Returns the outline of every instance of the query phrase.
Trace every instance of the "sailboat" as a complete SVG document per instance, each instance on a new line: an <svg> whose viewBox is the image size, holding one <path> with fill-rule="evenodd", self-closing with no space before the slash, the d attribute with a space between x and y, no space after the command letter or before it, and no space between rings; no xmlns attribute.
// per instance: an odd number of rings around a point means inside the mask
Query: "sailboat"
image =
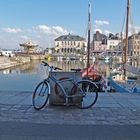
<svg viewBox="0 0 140 140"><path fill-rule="evenodd" d="M91 4L89 1L88 8L88 35L87 50L87 56L86 54L87 59L87 63L86 68L85 67L82 71L82 76L83 78L87 78L94 82L96 82L99 88L99 91L106 91L108 87L107 85L107 81L103 75L99 74L98 70L94 68L94 64L90 64L91 56L93 55L90 55L90 49L91 51L90 46L91 48L90 44L91 45L90 41L91 29ZM94 61L94 58L91 59Z"/></svg>
<svg viewBox="0 0 140 140"><path fill-rule="evenodd" d="M128 80L127 73L129 72L134 73L138 75L140 75L140 69L138 68L134 68L130 65L128 63L129 58L128 55L129 54L128 51L128 36L129 26L129 22L130 6L130 0L127 0L127 11L126 26L125 44L124 49L124 55L123 60L124 58L123 71L123 82L119 83L117 82L113 79L113 75L111 73L110 80L111 86L114 87L117 92L126 92L131 93L136 92L140 92L140 86L137 86L137 81Z"/></svg>

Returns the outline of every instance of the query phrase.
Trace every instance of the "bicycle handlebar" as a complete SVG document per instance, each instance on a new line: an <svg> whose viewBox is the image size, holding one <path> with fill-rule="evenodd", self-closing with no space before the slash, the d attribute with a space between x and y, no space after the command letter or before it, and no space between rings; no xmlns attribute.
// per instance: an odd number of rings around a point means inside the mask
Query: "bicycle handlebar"
<svg viewBox="0 0 140 140"><path fill-rule="evenodd" d="M71 71L79 72L83 69L78 68L80 69L71 69Z"/></svg>
<svg viewBox="0 0 140 140"><path fill-rule="evenodd" d="M62 69L57 67L51 66L46 62L44 61L41 62L45 65L43 66L48 66L50 68L54 70L62 70Z"/></svg>
<svg viewBox="0 0 140 140"><path fill-rule="evenodd" d="M44 61L41 62L45 65L43 66L47 66L50 67L48 63Z"/></svg>
<svg viewBox="0 0 140 140"><path fill-rule="evenodd" d="M54 70L62 70L62 69L57 67L53 67Z"/></svg>

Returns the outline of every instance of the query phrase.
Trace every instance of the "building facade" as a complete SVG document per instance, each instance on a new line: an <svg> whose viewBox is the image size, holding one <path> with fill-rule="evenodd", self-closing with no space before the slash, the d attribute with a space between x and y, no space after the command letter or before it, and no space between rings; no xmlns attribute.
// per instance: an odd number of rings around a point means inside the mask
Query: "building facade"
<svg viewBox="0 0 140 140"><path fill-rule="evenodd" d="M122 48L121 43L122 45L121 41L122 43L120 36L119 38L119 34L113 35L114 34L109 34L109 36L107 40L107 50L112 51L117 50L121 50Z"/></svg>
<svg viewBox="0 0 140 140"><path fill-rule="evenodd" d="M106 50L107 40L107 36L103 34L102 34L98 31L94 34L93 39L93 49L96 51L102 51Z"/></svg>
<svg viewBox="0 0 140 140"><path fill-rule="evenodd" d="M93 35L93 44L92 42L93 46L93 50L92 51L94 55L96 55L100 54L105 51L106 51L107 45L107 36L103 34L102 35L99 31L95 31L97 32Z"/></svg>
<svg viewBox="0 0 140 140"><path fill-rule="evenodd" d="M134 56L135 57L140 56L140 32L137 34L133 34L133 35L129 37L128 44L128 51L129 55Z"/></svg>
<svg viewBox="0 0 140 140"><path fill-rule="evenodd" d="M79 54L83 54L85 51L87 44L85 39L77 35L73 35L69 34L68 35L64 35L59 37L55 39L55 49L58 54L62 55L66 55Z"/></svg>

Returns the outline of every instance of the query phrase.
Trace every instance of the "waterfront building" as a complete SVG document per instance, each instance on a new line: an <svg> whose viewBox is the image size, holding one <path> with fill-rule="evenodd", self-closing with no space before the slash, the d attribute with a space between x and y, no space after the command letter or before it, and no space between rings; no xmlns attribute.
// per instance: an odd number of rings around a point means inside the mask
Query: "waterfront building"
<svg viewBox="0 0 140 140"><path fill-rule="evenodd" d="M77 35L73 35L69 34L68 35L64 35L59 37L55 39L55 49L57 53L58 54L63 56L64 55L70 56L72 55L81 54L85 54L83 53L87 50L86 49L87 44L85 39L84 38Z"/></svg>
<svg viewBox="0 0 140 140"><path fill-rule="evenodd" d="M119 38L119 34L113 35L114 34L109 34L109 36L107 40L107 50L111 51L118 50L118 51L122 49L122 45L121 47L122 44L121 41L122 43L120 36Z"/></svg>
<svg viewBox="0 0 140 140"><path fill-rule="evenodd" d="M37 50L38 45L30 41L20 44L21 47L23 47L23 52L28 54L37 53L38 48Z"/></svg>
<svg viewBox="0 0 140 140"><path fill-rule="evenodd" d="M94 34L93 39L93 54L99 58L102 59L108 59L108 57L119 56L117 55L121 56L122 55L123 45L123 41L122 43L120 36L119 38L119 34L114 35L111 33L110 32L109 36L107 36L103 34L102 34L98 31Z"/></svg>
<svg viewBox="0 0 140 140"><path fill-rule="evenodd" d="M106 51L107 47L107 36L103 34L102 35L99 31L95 31L97 32L93 35L93 41L92 45L93 43L92 51L94 55L96 55L100 54L105 51Z"/></svg>
<svg viewBox="0 0 140 140"><path fill-rule="evenodd" d="M140 31L138 34L134 34L129 37L128 42L128 47L129 55L134 56L132 57L136 57L140 56Z"/></svg>

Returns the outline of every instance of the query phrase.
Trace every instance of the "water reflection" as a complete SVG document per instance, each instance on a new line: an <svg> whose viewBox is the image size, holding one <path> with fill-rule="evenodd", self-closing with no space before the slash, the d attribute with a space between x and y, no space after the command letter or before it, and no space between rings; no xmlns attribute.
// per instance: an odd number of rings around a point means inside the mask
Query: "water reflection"
<svg viewBox="0 0 140 140"><path fill-rule="evenodd" d="M61 62L54 61L56 62L52 61L54 62L50 62L50 65L54 65L55 66L63 69L63 71L69 71L74 68L77 69L78 68L82 68L86 67L85 64L86 64L83 60L82 62L80 61L59 61Z"/></svg>
<svg viewBox="0 0 140 140"><path fill-rule="evenodd" d="M42 80L47 77L47 70L43 65L42 66L40 61L33 61L29 64L19 66L4 70L0 71L0 77L1 75L0 84L0 90L33 90L37 83L41 81ZM54 61L53 62L49 62L50 65L53 65L61 68L65 71L70 71L71 68L84 68L86 67L86 63L85 61L79 62L81 61L64 61L60 62ZM106 67L109 65L105 63L101 61L102 62L95 62L94 68L98 70L100 74L105 74L106 76Z"/></svg>
<svg viewBox="0 0 140 140"><path fill-rule="evenodd" d="M8 69L0 71L0 77L1 75L0 82L0 90L24 90L33 91L34 87L36 86L38 82L42 81L43 79L47 77L47 68L45 68L42 64L41 66L41 61L33 61L29 64L23 65ZM105 63L105 61L95 61L94 63L94 67L98 72L100 74L106 76L104 77L109 77L110 73L110 69L111 71L116 67L122 66L119 63L115 62ZM86 62L84 61L64 61L60 62L56 61L49 62L50 65L53 65L61 68L65 71L70 71L71 68L85 68L86 66ZM139 65L139 63L135 61L134 61L131 63L135 66ZM92 61L91 64L93 63Z"/></svg>
<svg viewBox="0 0 140 140"><path fill-rule="evenodd" d="M40 61L33 61L30 63L25 64L10 68L0 71L0 74L15 74L30 73L36 73L37 72L37 68L40 63Z"/></svg>

